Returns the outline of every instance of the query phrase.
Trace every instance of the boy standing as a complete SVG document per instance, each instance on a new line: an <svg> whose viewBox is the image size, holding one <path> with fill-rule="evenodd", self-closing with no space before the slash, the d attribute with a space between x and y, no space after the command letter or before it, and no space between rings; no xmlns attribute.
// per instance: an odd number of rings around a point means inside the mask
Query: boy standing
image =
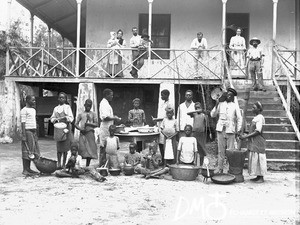
<svg viewBox="0 0 300 225"><path fill-rule="evenodd" d="M38 172L31 170L30 165L32 157L34 154L34 158L38 158L40 155L40 153L36 128L37 128L36 121L36 112L35 108L36 104L35 96L28 95L27 97L26 95L26 105L21 111L21 116L22 138L22 152L23 170L22 174L25 175L31 175L38 174Z"/></svg>

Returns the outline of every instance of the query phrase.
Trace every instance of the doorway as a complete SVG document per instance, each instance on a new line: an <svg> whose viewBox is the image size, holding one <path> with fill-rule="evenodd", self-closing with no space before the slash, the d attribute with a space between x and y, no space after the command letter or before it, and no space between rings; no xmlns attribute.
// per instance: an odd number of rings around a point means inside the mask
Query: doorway
<svg viewBox="0 0 300 225"><path fill-rule="evenodd" d="M250 14L248 13L227 13L226 16L226 46L229 46L229 44L231 37L236 35L236 30L238 27L242 28L242 32L241 36L245 38L246 43L246 47L248 47L249 39L249 32L250 26L249 22Z"/></svg>

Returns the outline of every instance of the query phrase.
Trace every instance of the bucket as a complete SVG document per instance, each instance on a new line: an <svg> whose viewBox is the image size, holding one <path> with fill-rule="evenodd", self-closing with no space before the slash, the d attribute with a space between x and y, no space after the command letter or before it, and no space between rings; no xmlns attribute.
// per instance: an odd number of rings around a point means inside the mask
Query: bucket
<svg viewBox="0 0 300 225"><path fill-rule="evenodd" d="M54 140L59 141L65 141L67 138L67 134L69 131L67 128L67 124L60 122L59 123L55 123L54 126Z"/></svg>

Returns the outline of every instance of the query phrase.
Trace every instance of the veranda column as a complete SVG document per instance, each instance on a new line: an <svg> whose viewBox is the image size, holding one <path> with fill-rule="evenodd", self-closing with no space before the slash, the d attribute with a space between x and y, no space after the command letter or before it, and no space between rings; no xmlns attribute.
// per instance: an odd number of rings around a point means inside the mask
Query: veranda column
<svg viewBox="0 0 300 225"><path fill-rule="evenodd" d="M148 28L148 32L149 38L151 41L152 33L152 6L153 0L148 0L149 6L149 10L148 15L149 13L148 17L149 15L148 21L149 19ZM148 61L148 72L147 77L150 77L151 69L150 71L151 61L151 44L149 41Z"/></svg>
<svg viewBox="0 0 300 225"><path fill-rule="evenodd" d="M274 57L273 48L276 43L277 27L277 10L278 0L273 0L273 33L272 37L273 41L272 52L272 57L271 74L271 78L275 77L274 76L274 67L273 69L274 65Z"/></svg>
<svg viewBox="0 0 300 225"><path fill-rule="evenodd" d="M31 46L30 51L30 56L34 55L33 54L33 48L32 50L33 46L33 39L34 35L33 37L34 29L34 15L31 11L30 18L30 26L31 24L30 29L30 48ZM32 70L30 67L30 75L32 74ZM30 60L29 62L32 66L34 65L30 63Z"/></svg>
<svg viewBox="0 0 300 225"><path fill-rule="evenodd" d="M7 3L7 12L6 19L7 17L6 26L6 33L8 34L10 29L11 19L11 4L12 0L8 0ZM6 76L10 75L9 74L9 51L6 51ZM8 46L10 41L8 36L7 35L6 42L7 46Z"/></svg>
<svg viewBox="0 0 300 225"><path fill-rule="evenodd" d="M47 45L47 49L50 54L51 40L51 27L48 26L48 34ZM48 66L50 63L50 55L48 55L47 60Z"/></svg>
<svg viewBox="0 0 300 225"><path fill-rule="evenodd" d="M222 43L223 47L225 47L226 41L226 6L227 0L222 0Z"/></svg>
<svg viewBox="0 0 300 225"><path fill-rule="evenodd" d="M80 83L78 89L78 96L76 104L76 115L78 115L84 111L84 104L87 99L91 99L93 103L93 105L91 111L95 112L96 114L97 115L98 115L98 111L97 98L96 88L94 83ZM75 140L78 140L79 138L79 130L75 129L74 136Z"/></svg>
<svg viewBox="0 0 300 225"><path fill-rule="evenodd" d="M80 48L80 29L81 25L80 27L81 17L81 6L82 0L76 0L77 2L77 29L76 46L76 68L75 73L76 77L79 77L79 68L80 54L79 56L80 50L79 52Z"/></svg>

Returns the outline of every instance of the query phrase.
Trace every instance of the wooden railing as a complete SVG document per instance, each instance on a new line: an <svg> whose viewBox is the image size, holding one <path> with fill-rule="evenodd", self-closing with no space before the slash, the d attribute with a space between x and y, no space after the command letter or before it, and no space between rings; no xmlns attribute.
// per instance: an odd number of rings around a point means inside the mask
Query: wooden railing
<svg viewBox="0 0 300 225"><path fill-rule="evenodd" d="M274 46L273 51L274 56L273 71L275 71L275 75L273 77L273 81L282 101L284 107L286 111L287 115L290 120L297 137L299 141L300 139L299 127L300 123L299 114L300 100L300 96L299 91L296 86L294 81L295 79L295 74L291 73L292 70L289 69L291 64L287 64L288 59L283 57L276 46ZM287 85L281 86L279 85L279 81L285 80ZM300 52L295 50L294 50L294 52ZM280 71L280 74L277 72Z"/></svg>
<svg viewBox="0 0 300 225"><path fill-rule="evenodd" d="M7 53L8 68L5 76L21 76L44 77L85 77L110 78L132 78L130 72L133 68L137 70L138 74L138 78L143 79L201 79L224 80L224 50L220 49L201 50L200 57L197 51L180 49L151 49L151 53L150 64L148 60L148 51L143 51L138 58L132 61L132 51L135 49L127 48L118 49L100 48L80 48L79 53L82 60L83 56L86 64L82 66L79 74L75 74L75 66L76 48L70 48L66 49L59 48L55 49L37 48L10 48ZM135 64L139 61L144 61L144 65L140 67ZM161 52L167 53L162 58Z"/></svg>

